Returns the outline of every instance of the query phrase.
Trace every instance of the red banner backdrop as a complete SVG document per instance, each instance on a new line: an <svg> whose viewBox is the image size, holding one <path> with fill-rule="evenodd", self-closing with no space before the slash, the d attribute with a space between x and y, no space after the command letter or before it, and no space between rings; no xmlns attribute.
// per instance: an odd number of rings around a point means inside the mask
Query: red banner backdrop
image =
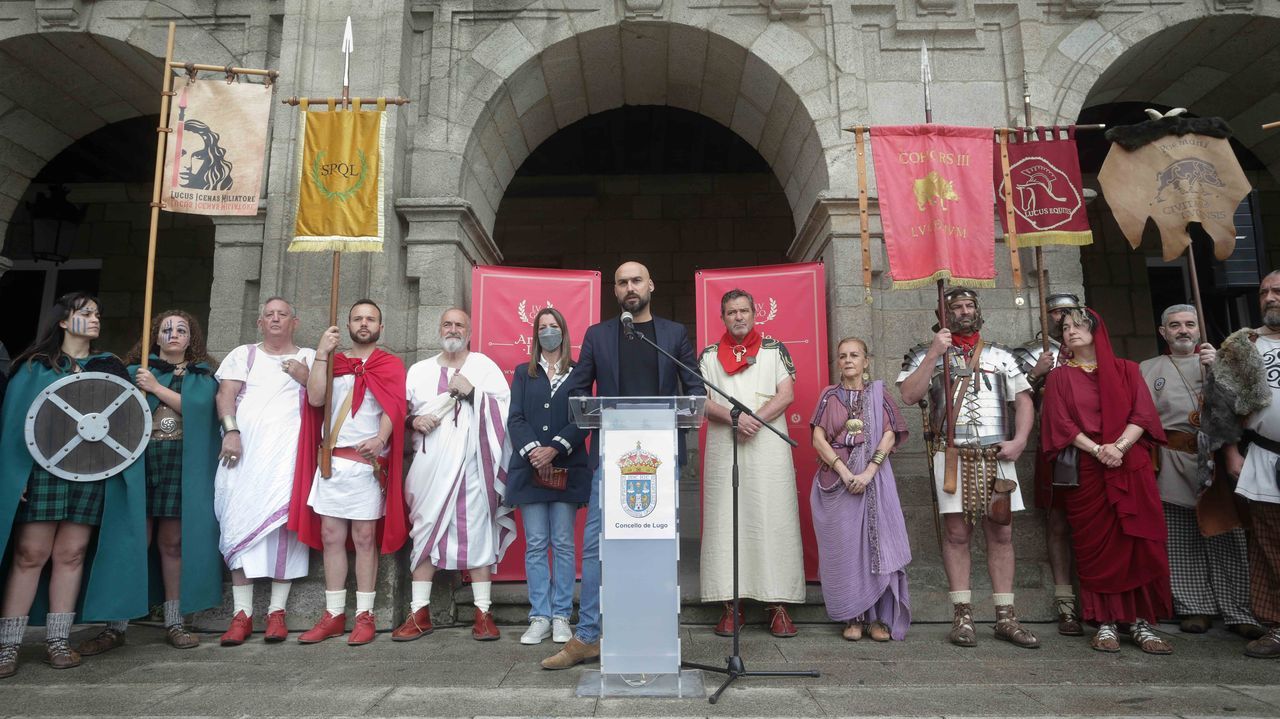
<svg viewBox="0 0 1280 719"><path fill-rule="evenodd" d="M721 296L730 289L740 288L751 294L756 301L756 327L762 335L779 340L787 347L796 367L795 400L786 413L789 435L800 444L793 451L801 524L806 580L818 581L818 557L809 504L810 489L817 467L817 459L811 445L811 435L808 423L821 391L829 382L824 266L821 262L699 271L696 276L697 351L719 340L724 331L720 310ZM700 445L705 447L705 427L701 434Z"/></svg>
<svg viewBox="0 0 1280 719"><path fill-rule="evenodd" d="M488 356L496 362L510 381L516 367L530 359L530 349L536 340L532 330L532 322L538 311L547 306L555 307L563 314L569 329L569 340L576 359L587 327L599 321L601 282L600 272L485 266L475 266L472 279L472 349ZM494 577L497 581L523 581L525 577L524 557L525 547L522 526L517 510L517 538L507 551ZM578 549L577 563L580 569L583 526L586 512L579 512L575 542Z"/></svg>

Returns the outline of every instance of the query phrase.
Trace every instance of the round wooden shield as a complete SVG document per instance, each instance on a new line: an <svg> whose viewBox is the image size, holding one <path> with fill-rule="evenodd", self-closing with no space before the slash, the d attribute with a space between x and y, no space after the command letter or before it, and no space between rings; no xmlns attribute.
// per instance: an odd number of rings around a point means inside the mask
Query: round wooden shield
<svg viewBox="0 0 1280 719"><path fill-rule="evenodd" d="M104 372L82 372L62 378L51 384L36 397L28 411L24 428L28 449L36 463L54 475L67 480L87 482L105 479L120 473L142 455L150 438L152 417L144 395L125 379Z"/></svg>

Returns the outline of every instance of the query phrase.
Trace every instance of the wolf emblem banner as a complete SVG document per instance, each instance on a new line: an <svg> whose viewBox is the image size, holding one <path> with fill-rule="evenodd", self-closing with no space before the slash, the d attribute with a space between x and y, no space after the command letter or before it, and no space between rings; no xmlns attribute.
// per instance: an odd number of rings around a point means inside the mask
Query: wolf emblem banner
<svg viewBox="0 0 1280 719"><path fill-rule="evenodd" d="M162 209L172 212L207 215L257 215L264 167L272 91L268 84L230 83L217 80L199 80L189 77L178 82L169 111L169 126L172 130L164 162Z"/></svg>
<svg viewBox="0 0 1280 719"><path fill-rule="evenodd" d="M884 238L895 289L922 287L939 279L949 279L954 283L980 287L994 286L994 226L991 220L994 200L993 177L993 151L990 128L931 125L871 127L872 151Z"/></svg>
<svg viewBox="0 0 1280 719"><path fill-rule="evenodd" d="M331 103L328 111L308 111L307 103L301 103L303 124L299 145L299 162L300 172L295 232L288 251L381 251L384 237L383 166L381 159L385 136L384 101L379 101L376 111L335 110ZM351 107L359 108L356 98Z"/></svg>
<svg viewBox="0 0 1280 719"><path fill-rule="evenodd" d="M1147 218L1153 218L1160 232L1164 261L1170 261L1181 255L1191 243L1186 225L1198 221L1212 239L1217 259L1224 260L1231 255L1235 245L1234 212L1251 188L1229 143L1230 129L1220 118L1189 118L1173 116L1108 130L1105 137L1113 142L1098 176L1103 192L1121 230L1133 248L1139 247Z"/></svg>
<svg viewBox="0 0 1280 719"><path fill-rule="evenodd" d="M1093 242L1085 207L1076 143L1073 127L1036 128L1034 139L1016 142L1012 136L1008 145L1010 165L1009 171L1018 247L1058 244L1067 245L1087 245ZM1003 197L1003 175L998 156L993 158L994 179L997 197ZM997 213L1005 226L1004 213Z"/></svg>

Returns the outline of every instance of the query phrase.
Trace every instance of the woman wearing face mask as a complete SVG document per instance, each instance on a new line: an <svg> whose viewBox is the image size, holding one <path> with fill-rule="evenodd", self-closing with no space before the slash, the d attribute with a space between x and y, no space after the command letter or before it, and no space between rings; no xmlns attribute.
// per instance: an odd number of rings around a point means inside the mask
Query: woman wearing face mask
<svg viewBox="0 0 1280 719"><path fill-rule="evenodd" d="M183 628L183 615L222 604L222 568L218 547L219 531L213 512L213 488L217 457L221 444L213 401L218 387L199 322L185 311L169 310L154 317L150 334L149 369L141 369L141 343L136 344L127 358L136 385L147 398L152 414L151 438L146 449L147 525L151 572L162 581L152 583L151 606L162 606L167 642L174 648L185 649L197 647L200 639ZM95 637L81 643L78 649L82 657L100 654L124 645L127 621L112 622Z"/></svg>
<svg viewBox="0 0 1280 719"><path fill-rule="evenodd" d="M145 564L145 480L142 461L135 461L119 473L100 481L80 482L59 478L35 463L26 447L23 429L25 417L39 393L54 382L79 372L103 372L128 380L124 364L112 354L93 351L92 344L99 338L100 318L98 301L88 293L72 292L57 299L35 342L11 362L9 388L3 403L3 433L0 438L0 563L7 571L0 617L0 679L16 673L18 650L30 615L47 624L45 662L56 670L77 667L81 662L79 653L69 645L69 631L79 607L81 621L127 620L148 613ZM47 577L42 577L46 564L52 564Z"/></svg>
<svg viewBox="0 0 1280 719"><path fill-rule="evenodd" d="M567 324L559 311L550 307L541 310L532 321L536 344L531 353L537 360L519 365L514 371L508 427L513 452L508 470L506 504L520 508L526 545L525 562L531 610L529 628L521 638L521 644L540 644L549 634L556 643L565 643L573 636L569 625L575 578L575 522L578 509L590 500L590 454L584 447L588 432L576 426L570 415L567 378L574 368ZM553 558L548 568L548 547Z"/></svg>

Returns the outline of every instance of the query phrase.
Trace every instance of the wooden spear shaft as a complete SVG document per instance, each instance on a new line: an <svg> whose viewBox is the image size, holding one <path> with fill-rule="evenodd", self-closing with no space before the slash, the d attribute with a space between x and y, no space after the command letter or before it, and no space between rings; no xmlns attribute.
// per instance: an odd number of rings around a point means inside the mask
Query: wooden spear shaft
<svg viewBox="0 0 1280 719"><path fill-rule="evenodd" d="M1050 340L1048 328L1049 324L1046 305L1047 289L1047 272L1044 261L1043 248L1038 244L1034 248L1034 257L1036 268L1042 351L1048 352L1050 345ZM1024 121L1029 129L1032 125L1032 119L1031 100L1029 92L1029 87L1024 74L1024 92L1023 96L1024 114Z"/></svg>
<svg viewBox="0 0 1280 719"><path fill-rule="evenodd" d="M168 124L170 100L172 94L172 71L170 67L174 51L176 24L169 22L162 82L160 114L156 140L156 151L150 219L147 260L145 280L143 320L141 338L141 369L149 369L150 340L153 304L154 274L157 242L159 214L161 207L163 173L167 134L172 131Z"/></svg>

